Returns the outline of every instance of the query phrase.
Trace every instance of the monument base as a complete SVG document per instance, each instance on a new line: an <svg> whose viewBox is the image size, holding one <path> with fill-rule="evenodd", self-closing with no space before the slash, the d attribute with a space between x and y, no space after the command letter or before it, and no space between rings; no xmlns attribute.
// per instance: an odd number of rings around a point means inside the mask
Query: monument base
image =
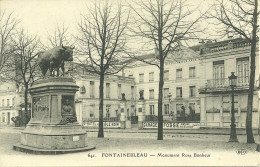
<svg viewBox="0 0 260 167"><path fill-rule="evenodd" d="M38 154L58 154L76 152L81 151L85 151L95 149L95 147L91 147L87 146L87 140L86 142L87 135L80 125L74 123L72 124L59 125L39 124L28 124L25 130L21 132L21 143L13 146L13 149L19 151Z"/></svg>
<svg viewBox="0 0 260 167"><path fill-rule="evenodd" d="M32 104L31 115L31 119L27 126L25 130L21 132L21 143L13 146L13 149L32 153L54 154L61 153L66 153L93 149L96 147L91 147L87 146L87 134L78 123L76 118L75 105L75 94L77 90L78 92L78 87L75 82L72 78L60 77L52 77L36 81L33 85L29 90L31 97Z"/></svg>
<svg viewBox="0 0 260 167"><path fill-rule="evenodd" d="M37 154L60 154L71 153L78 152L89 151L95 149L96 147L87 146L82 148L67 149L59 150L42 149L26 146L22 145L18 143L18 144L13 145L13 148L14 150L28 153Z"/></svg>

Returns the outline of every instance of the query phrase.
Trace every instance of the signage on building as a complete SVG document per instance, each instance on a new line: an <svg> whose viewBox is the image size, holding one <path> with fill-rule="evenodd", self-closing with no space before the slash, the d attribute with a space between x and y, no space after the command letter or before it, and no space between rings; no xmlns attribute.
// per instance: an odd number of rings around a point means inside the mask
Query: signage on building
<svg viewBox="0 0 260 167"><path fill-rule="evenodd" d="M200 127L200 123L180 123L168 122L164 122L163 124L163 128L166 129L199 129ZM143 129L149 129L158 128L158 123L156 122L143 122Z"/></svg>
<svg viewBox="0 0 260 167"><path fill-rule="evenodd" d="M119 122L103 122L103 127L106 128L119 128L121 127L121 123ZM95 122L91 121L92 122L84 121L83 124L83 126L93 128L98 128L99 126L99 122Z"/></svg>

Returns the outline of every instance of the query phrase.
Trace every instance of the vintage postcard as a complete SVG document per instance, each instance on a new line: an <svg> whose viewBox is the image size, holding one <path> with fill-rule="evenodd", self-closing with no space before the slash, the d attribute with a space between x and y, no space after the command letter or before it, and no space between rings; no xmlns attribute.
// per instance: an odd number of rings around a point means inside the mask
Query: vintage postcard
<svg viewBox="0 0 260 167"><path fill-rule="evenodd" d="M257 0L122 0L0 0L0 155L0 166L170 166L260 166L260 98L259 19L259 8Z"/></svg>

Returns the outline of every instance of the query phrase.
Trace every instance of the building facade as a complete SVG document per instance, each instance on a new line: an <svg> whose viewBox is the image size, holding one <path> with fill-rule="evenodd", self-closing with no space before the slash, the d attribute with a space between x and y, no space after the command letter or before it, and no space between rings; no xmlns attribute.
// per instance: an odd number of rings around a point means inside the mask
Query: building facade
<svg viewBox="0 0 260 167"><path fill-rule="evenodd" d="M231 119L231 90L228 77L229 77L233 71L237 77L237 85L235 88L235 95L234 99L235 103L235 118L237 127L241 128L245 127L247 107L250 70L250 52L251 46L247 41L240 39L231 39L226 41L211 43L206 43L199 46L197 50L201 55L201 62L202 71L201 80L206 82L199 88L201 108L201 126L212 127L230 127ZM257 128L259 123L259 108L260 110L259 101L259 47L257 47L256 56L255 88L253 99L253 103L252 124L253 128Z"/></svg>
<svg viewBox="0 0 260 167"><path fill-rule="evenodd" d="M165 120L172 119L179 120L183 120L185 116L187 120L187 118L192 115L199 115L200 111L200 102L198 88L200 87L201 83L200 77L201 73L201 67L200 65L201 61L199 58L200 55L189 48L183 47L177 60L175 56L169 55L165 61L164 76L163 99L163 115ZM144 99L136 99L144 106L136 105L138 111L141 106L142 112L146 115L158 115L158 101L159 71L158 67L141 62L135 62L130 64L128 68L124 69L124 75L135 78L136 88L136 93L143 92ZM149 61L149 59L156 56L156 54L151 54L149 55L145 55L144 58ZM189 119L189 121L195 121L195 119ZM199 122L199 116L197 120Z"/></svg>
<svg viewBox="0 0 260 167"><path fill-rule="evenodd" d="M23 105L24 98L24 94L23 96L24 90L23 92L23 87L20 86L20 88L14 83L16 82L2 82L0 85L0 125L3 126L14 126L14 121L12 121L12 118L16 117L21 115L21 110L23 109L21 105L22 103Z"/></svg>
<svg viewBox="0 0 260 167"><path fill-rule="evenodd" d="M105 77L104 88L104 100L103 111L104 121L119 121L121 112L121 104L123 101L126 106L126 117L136 116L135 103L136 105L136 96L134 79L132 78L113 75ZM76 110L78 122L83 125L89 121L93 122L97 122L99 118L99 77L95 75L86 74L88 75L83 75L79 76L76 80L77 85L81 88L79 90L76 94Z"/></svg>

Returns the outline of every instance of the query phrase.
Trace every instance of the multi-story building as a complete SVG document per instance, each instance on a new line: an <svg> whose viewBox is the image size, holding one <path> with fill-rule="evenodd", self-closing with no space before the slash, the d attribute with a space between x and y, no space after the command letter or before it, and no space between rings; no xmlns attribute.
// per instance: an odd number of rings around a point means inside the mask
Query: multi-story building
<svg viewBox="0 0 260 167"><path fill-rule="evenodd" d="M19 90L19 87L14 83L16 82L2 82L0 85L0 125L3 126L13 126L14 124L14 122L12 120L13 117L21 115L22 114L18 112L21 112L22 108L21 104L23 104L24 97L23 93L23 88L21 85Z"/></svg>
<svg viewBox="0 0 260 167"><path fill-rule="evenodd" d="M201 73L201 68L200 63L199 54L188 48L182 47L181 51L175 55L169 55L165 61L164 76L163 99L163 111L164 119L174 116L178 121L182 117L192 115L190 114L195 113L200 114L199 98L199 94L198 89L200 87L201 83L200 77ZM144 110L145 115L158 115L158 96L159 74L159 68L140 61L136 61L131 63L128 68L124 69L125 75L131 77L135 78L137 96L138 96L138 92L143 91L145 105ZM138 58L143 60L148 61L156 56L156 51L155 53L143 56Z"/></svg>
<svg viewBox="0 0 260 167"><path fill-rule="evenodd" d="M136 95L134 79L129 77L125 77L113 75L105 76L104 89L104 102L103 115L105 121L119 121L121 110L120 105L123 99L125 99L124 102L126 105L126 117L134 116L136 115L135 104ZM87 75L81 75L76 78L76 83L80 88L76 95L76 110L78 118L77 118L80 124L84 124L84 122L89 121L98 121L99 117L99 77L96 75L85 74Z"/></svg>
<svg viewBox="0 0 260 167"><path fill-rule="evenodd" d="M231 90L228 77L229 77L233 71L237 77L237 85L235 88L235 116L237 127L245 127L247 107L250 69L250 43L249 43L242 39L231 39L226 41L211 43L206 43L192 48L201 54L201 72L200 80L206 84L201 85L199 92L200 93L201 119L201 125L209 127L230 127L231 117ZM259 47L257 47L256 56L255 90L253 100L253 111L252 115L253 119L252 127L257 128L259 121L259 83Z"/></svg>

